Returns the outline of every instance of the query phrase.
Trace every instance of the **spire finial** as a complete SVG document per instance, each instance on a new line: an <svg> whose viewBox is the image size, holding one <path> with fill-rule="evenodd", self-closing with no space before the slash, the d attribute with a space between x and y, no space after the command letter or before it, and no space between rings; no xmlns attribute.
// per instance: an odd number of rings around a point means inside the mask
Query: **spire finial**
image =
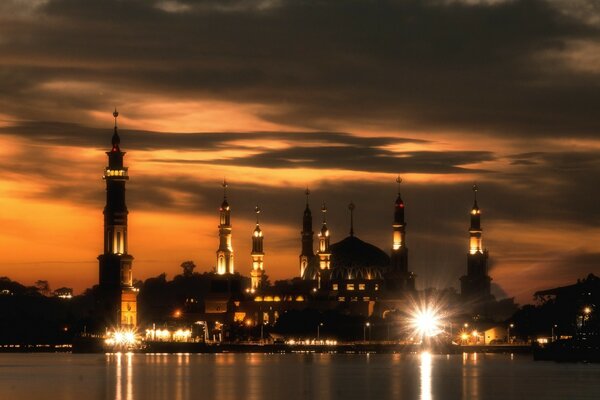
<svg viewBox="0 0 600 400"><path fill-rule="evenodd" d="M474 203L477 204L477 198L478 186L475 182L472 187L472 189L474 193Z"/></svg>
<svg viewBox="0 0 600 400"><path fill-rule="evenodd" d="M256 224L259 225L259 215L261 211L261 210L258 204L255 206L256 220Z"/></svg>
<svg viewBox="0 0 600 400"><path fill-rule="evenodd" d="M323 223L327 222L326 221L326 219L327 207L325 202L322 203L321 211L323 214Z"/></svg>
<svg viewBox="0 0 600 400"><path fill-rule="evenodd" d="M353 215L355 207L355 204L351 201L349 205L348 204L348 208L350 211L350 217L351 215L350 222L350 236L354 236L353 221Z"/></svg>
<svg viewBox="0 0 600 400"><path fill-rule="evenodd" d="M119 114L115 106L115 109L113 113L114 121L114 133L112 139L112 152L116 152L120 151L119 147L120 143L120 138L117 132L117 118Z"/></svg>
<svg viewBox="0 0 600 400"><path fill-rule="evenodd" d="M224 199L228 198L227 197L227 190L228 184L225 178L224 177L222 185L224 192Z"/></svg>
<svg viewBox="0 0 600 400"><path fill-rule="evenodd" d="M118 113L116 106L115 109L113 113L114 120L114 124L115 132L117 129L117 119L119 115L119 111Z"/></svg>
<svg viewBox="0 0 600 400"><path fill-rule="evenodd" d="M309 203L309 199L310 191L308 187L307 187L305 191L306 200L306 204L308 208Z"/></svg>
<svg viewBox="0 0 600 400"><path fill-rule="evenodd" d="M400 187L403 180L402 179L400 175L398 175L396 179L397 184L398 188L398 194L400 194Z"/></svg>

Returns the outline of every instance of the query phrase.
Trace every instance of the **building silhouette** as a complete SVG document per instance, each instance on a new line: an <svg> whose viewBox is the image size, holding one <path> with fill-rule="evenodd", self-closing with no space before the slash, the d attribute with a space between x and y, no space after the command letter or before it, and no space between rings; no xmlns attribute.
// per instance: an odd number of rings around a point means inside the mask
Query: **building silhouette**
<svg viewBox="0 0 600 400"><path fill-rule="evenodd" d="M125 152L121 151L117 123L118 113L116 109L113 114L115 122L111 150L106 153L108 157L108 165L105 169L103 178L106 183L106 205L104 209L104 252L98 256L99 264L99 275L100 307L102 315L107 324L133 327L137 326L137 292L133 286L132 267L133 258L128 252L128 210L126 205L125 186L129 178L128 169L123 163Z"/></svg>

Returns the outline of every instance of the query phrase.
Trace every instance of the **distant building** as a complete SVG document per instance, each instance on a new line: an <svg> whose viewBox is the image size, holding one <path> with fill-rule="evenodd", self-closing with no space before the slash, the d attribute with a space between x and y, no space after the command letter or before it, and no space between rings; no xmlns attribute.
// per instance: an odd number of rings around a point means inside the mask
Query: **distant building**
<svg viewBox="0 0 600 400"><path fill-rule="evenodd" d="M113 115L115 120L114 133L112 137L112 149L106 153L108 157L108 165L105 169L103 178L106 182L106 205L104 209L104 252L98 256L99 266L100 314L104 319L104 324L131 327L137 326L137 290L133 287L132 266L133 258L128 252L128 212L125 199L125 186L128 179L128 169L122 164L125 153L120 150L120 138L118 134L117 123L118 113L115 108Z"/></svg>
<svg viewBox="0 0 600 400"><path fill-rule="evenodd" d="M73 290L72 288L63 287L53 291L54 296L63 299L71 299L73 296Z"/></svg>

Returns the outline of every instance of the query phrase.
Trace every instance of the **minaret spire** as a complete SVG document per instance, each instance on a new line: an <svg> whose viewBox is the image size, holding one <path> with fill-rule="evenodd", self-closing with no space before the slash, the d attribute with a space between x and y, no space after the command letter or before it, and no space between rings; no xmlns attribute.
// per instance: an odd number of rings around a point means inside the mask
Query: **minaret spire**
<svg viewBox="0 0 600 400"><path fill-rule="evenodd" d="M231 213L230 207L227 200L227 191L228 183L224 178L222 185L223 189L223 201L220 208L219 241L219 247L216 253L217 255L217 266L216 271L218 275L230 274L234 274L234 258L232 244L232 236Z"/></svg>
<svg viewBox="0 0 600 400"><path fill-rule="evenodd" d="M350 211L350 236L354 236L354 222L353 217L355 206L355 204L351 201L349 205L348 204L348 208Z"/></svg>
<svg viewBox="0 0 600 400"><path fill-rule="evenodd" d="M115 106L115 109L113 113L114 121L114 133L112 139L112 152L120 152L120 147L119 149L120 142L120 138L118 134L117 119L119 115L119 113Z"/></svg>
<svg viewBox="0 0 600 400"><path fill-rule="evenodd" d="M307 186L305 191L306 201L306 206L303 215L303 228L301 234L301 239L302 249L299 257L300 269L300 277L304 279L315 279L311 274L306 274L307 269L314 258L313 244L314 238L314 234L312 226L312 214L309 205L309 196L311 192Z"/></svg>
<svg viewBox="0 0 600 400"><path fill-rule="evenodd" d="M390 256L391 260L391 267L386 279L386 284L391 292L401 293L405 291L415 291L415 276L408 268L408 249L406 243L406 235L405 204L401 196L401 187L402 179L399 175L396 177L397 189L397 197L394 204L394 215L392 227L393 228L392 247Z"/></svg>
<svg viewBox="0 0 600 400"><path fill-rule="evenodd" d="M261 287L264 274L264 265L263 234L260 228L259 219L259 215L261 210L258 204L255 208L256 218L256 226L253 232L252 239L252 250L251 255L252 259L251 282L251 288L253 291Z"/></svg>
<svg viewBox="0 0 600 400"><path fill-rule="evenodd" d="M330 259L331 255L330 248L330 234L329 230L327 226L326 218L327 208L324 201L321 209L323 216L323 222L322 227L318 235L319 241L319 249L317 253L319 260L318 287L321 288L323 282L329 280L330 264Z"/></svg>
<svg viewBox="0 0 600 400"><path fill-rule="evenodd" d="M478 243L476 247L476 251L482 252L481 243L481 212L478 206L477 197L478 187L476 183L472 187L474 199L474 203L471 212L471 222L470 231L472 234L472 238L478 231L479 233ZM471 251L473 251L473 243L472 241Z"/></svg>
<svg viewBox="0 0 600 400"><path fill-rule="evenodd" d="M481 211L478 205L477 193L479 189L477 184L472 185L473 195L473 206L470 213L469 242L469 248L467 264L467 274L461 277L461 294L466 298L486 299L490 297L490 291L491 279L488 274L487 264L488 252L483 247L482 242Z"/></svg>

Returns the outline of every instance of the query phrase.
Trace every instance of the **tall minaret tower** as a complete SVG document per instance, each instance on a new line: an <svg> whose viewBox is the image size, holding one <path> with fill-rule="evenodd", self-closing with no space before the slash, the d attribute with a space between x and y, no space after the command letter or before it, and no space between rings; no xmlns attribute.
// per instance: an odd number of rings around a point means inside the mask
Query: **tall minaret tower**
<svg viewBox="0 0 600 400"><path fill-rule="evenodd" d="M318 235L319 245L317 255L319 259L318 287L321 288L322 282L329 280L331 251L330 253L330 234L329 230L327 226L326 218L327 208L324 202L321 209L323 216L323 222L322 227Z"/></svg>
<svg viewBox="0 0 600 400"><path fill-rule="evenodd" d="M488 274L487 266L488 252L483 249L482 242L481 212L477 202L477 195L478 189L477 185L473 185L474 203L470 213L469 244L469 250L467 262L467 275L461 277L461 293L464 297L472 299L486 299L490 297L491 293L491 279Z"/></svg>
<svg viewBox="0 0 600 400"><path fill-rule="evenodd" d="M234 261L232 243L232 228L230 218L231 210L230 212L230 207L227 201L227 189L228 185L225 179L222 184L224 192L224 198L220 208L219 241L219 247L216 253L217 257L217 267L216 271L218 275L230 274L234 274Z"/></svg>
<svg viewBox="0 0 600 400"><path fill-rule="evenodd" d="M406 245L405 234L406 223L405 220L405 205L402 199L400 188L402 179L399 175L396 180L398 187L398 195L395 202L394 211L393 234L393 239L391 255L391 269L395 272L404 274L408 274L408 250Z"/></svg>
<svg viewBox="0 0 600 400"><path fill-rule="evenodd" d="M478 206L477 199L477 193L478 189L477 185L473 185L474 203L471 211L470 222L470 226L469 230L470 238L469 255L483 254L482 241L481 216L481 212Z"/></svg>
<svg viewBox="0 0 600 400"><path fill-rule="evenodd" d="M301 233L302 241L302 250L299 258L300 264L300 277L305 278L305 272L315 255L313 249L314 233L312 229L312 214L309 205L309 198L310 192L308 187L305 192L306 198L306 207L303 214L303 229Z"/></svg>
<svg viewBox="0 0 600 400"><path fill-rule="evenodd" d="M251 282L251 288L254 290L258 289L261 285L264 274L264 269L263 260L264 256L263 243L263 234L260 228L259 220L260 209L258 205L255 207L256 219L256 226L253 232L252 239L252 250L251 255L252 259Z"/></svg>
<svg viewBox="0 0 600 400"><path fill-rule="evenodd" d="M108 165L105 169L103 178L106 183L106 205L104 209L104 252L98 257L99 263L99 284L103 297L103 303L107 316L107 323L133 327L137 322L136 300L137 294L133 287L132 270L133 257L128 254L128 212L125 199L125 185L128 179L128 168L123 166L123 159L125 152L120 151L120 138L118 134L117 119L119 114L116 109L113 114L115 123L111 150L106 153L108 157Z"/></svg>
<svg viewBox="0 0 600 400"><path fill-rule="evenodd" d="M401 196L401 187L402 179L399 175L396 179L398 190L398 194L394 204L394 209L392 247L390 258L391 262L390 269L385 278L386 287L389 294L394 295L403 295L404 291L415 291L415 275L408 270L408 249L406 243L406 237L405 204Z"/></svg>

